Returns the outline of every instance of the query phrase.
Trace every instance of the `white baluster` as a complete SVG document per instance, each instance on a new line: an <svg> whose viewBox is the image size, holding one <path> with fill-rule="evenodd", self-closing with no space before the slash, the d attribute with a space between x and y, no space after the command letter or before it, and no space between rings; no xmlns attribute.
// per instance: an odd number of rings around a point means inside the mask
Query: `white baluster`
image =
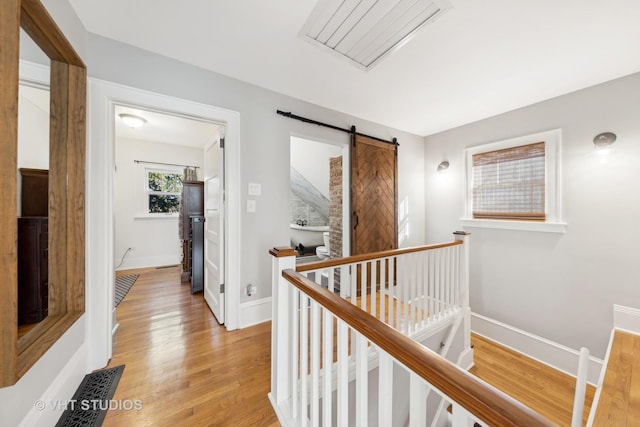
<svg viewBox="0 0 640 427"><path fill-rule="evenodd" d="M440 312L441 308L440 303L441 274L441 255L439 251L435 251L434 257L435 259L435 268L434 273L435 277L435 281L434 286L435 284L434 305L435 305L434 312L436 318L440 319Z"/></svg>
<svg viewBox="0 0 640 427"><path fill-rule="evenodd" d="M470 413L463 408L463 407L458 404L454 402L452 406L452 427L473 427L474 423L473 419Z"/></svg>
<svg viewBox="0 0 640 427"><path fill-rule="evenodd" d="M571 427L582 427L583 414L584 410L585 399L589 362L589 350L583 346L580 350L578 370L576 378L576 387L575 392Z"/></svg>
<svg viewBox="0 0 640 427"><path fill-rule="evenodd" d="M349 383L348 372L348 365L349 361L348 348L348 328L345 322L338 319L337 322L337 406L337 422L338 426L348 426L349 404L349 396L348 387Z"/></svg>
<svg viewBox="0 0 640 427"><path fill-rule="evenodd" d="M363 336L356 332L356 385L356 427L368 427L368 369L367 340Z"/></svg>
<svg viewBox="0 0 640 427"><path fill-rule="evenodd" d="M324 373L323 404L323 424L327 426L331 425L332 413L332 388L333 354L333 321L334 317L330 311L322 309L323 321L323 359L322 368ZM333 281L331 277L330 281L331 285Z"/></svg>
<svg viewBox="0 0 640 427"><path fill-rule="evenodd" d="M417 375L411 372L410 375L410 408L409 427L424 427L426 424L426 407L427 387L424 381Z"/></svg>
<svg viewBox="0 0 640 427"><path fill-rule="evenodd" d="M305 427L309 424L308 423L307 409L309 400L308 377L309 373L308 369L309 355L309 298L305 295L301 293L300 312L300 322L299 326L300 332L300 389L300 408L299 412L300 416L300 426Z"/></svg>
<svg viewBox="0 0 640 427"><path fill-rule="evenodd" d="M410 267L410 272L411 276L410 283L410 299L411 305L410 328L409 333L410 333L416 330L418 316L417 297L417 280L418 282L417 272L418 268L416 258L414 253L408 255L408 260Z"/></svg>
<svg viewBox="0 0 640 427"><path fill-rule="evenodd" d="M396 263L396 257L392 257L394 258L390 258L388 268L389 266L388 277L388 316L391 326L398 328L398 323L397 318L394 317L394 309L395 279L396 271L395 267ZM396 312L397 317L397 309Z"/></svg>
<svg viewBox="0 0 640 427"><path fill-rule="evenodd" d="M434 296L435 269L434 256L434 251L428 251L428 261L427 259L428 267L428 289L427 293L428 303L428 308L429 322L433 321L433 314L435 309Z"/></svg>
<svg viewBox="0 0 640 427"><path fill-rule="evenodd" d="M430 251L426 251L420 255L421 275L421 282L420 287L421 299L422 303L421 306L422 316L422 320L421 324L423 328L427 326L428 322L428 256L428 252Z"/></svg>
<svg viewBox="0 0 640 427"><path fill-rule="evenodd" d="M360 269L361 272L360 277L360 290L361 304L361 308L365 311L367 311L367 302L366 298L367 292L366 286L367 280L367 266L369 265L368 261L360 264L361 268Z"/></svg>
<svg viewBox="0 0 640 427"><path fill-rule="evenodd" d="M380 320L386 323L390 323L385 319L386 311L386 306L388 298L388 294L387 289L388 287L386 273L386 267L390 259L386 258L380 261Z"/></svg>
<svg viewBox="0 0 640 427"><path fill-rule="evenodd" d="M320 313L319 305L313 300L311 300L311 383L311 412L310 410L311 424L313 427L317 427L319 424L320 413L319 412L319 398L320 400L319 389L320 351Z"/></svg>
<svg viewBox="0 0 640 427"><path fill-rule="evenodd" d="M451 294L453 291L453 252L451 247L446 248L447 252L447 280L446 284L447 290L447 297L446 301L447 309L447 313L449 313L453 307Z"/></svg>
<svg viewBox="0 0 640 427"><path fill-rule="evenodd" d="M409 299L409 288L410 274L408 274L408 270L406 258L401 256L397 258L401 262L399 270L402 274L399 284L402 288L402 315L403 325L402 330L407 336L409 333L410 313L409 311L410 309L408 305Z"/></svg>
<svg viewBox="0 0 640 427"><path fill-rule="evenodd" d="M378 426L392 426L393 393L393 358L381 349L378 349L379 358L378 405Z"/></svg>
<svg viewBox="0 0 640 427"><path fill-rule="evenodd" d="M376 296L377 298L376 292L377 288L376 284L377 280L377 266L378 262L374 260L371 264L371 277L370 281L371 285L370 310L370 314L374 317L376 317Z"/></svg>
<svg viewBox="0 0 640 427"><path fill-rule="evenodd" d="M299 375L299 358L298 358L300 350L299 328L300 320L300 291L295 287L290 285L291 293L291 317L292 321L291 336L291 371L290 375L292 404L291 406L293 419L297 418L299 414L298 402L299 400L298 389Z"/></svg>

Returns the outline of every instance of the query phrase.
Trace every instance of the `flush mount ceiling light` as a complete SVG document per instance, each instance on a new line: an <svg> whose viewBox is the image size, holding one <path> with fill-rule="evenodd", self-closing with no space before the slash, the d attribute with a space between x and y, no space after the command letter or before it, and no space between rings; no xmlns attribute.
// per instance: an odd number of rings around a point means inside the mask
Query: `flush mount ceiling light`
<svg viewBox="0 0 640 427"><path fill-rule="evenodd" d="M401 47L421 28L441 15L451 7L447 0L369 0L355 1L333 0L319 0L300 33L300 37L312 43L338 54L365 69L371 68L389 53Z"/></svg>
<svg viewBox="0 0 640 427"><path fill-rule="evenodd" d="M611 146L616 140L617 138L616 134L609 132L605 132L599 134L594 137L593 142L597 151L599 155L606 156L610 152Z"/></svg>
<svg viewBox="0 0 640 427"><path fill-rule="evenodd" d="M132 114L119 114L119 116L124 123L128 126L132 128L137 128L141 127L146 123L146 119L143 118Z"/></svg>

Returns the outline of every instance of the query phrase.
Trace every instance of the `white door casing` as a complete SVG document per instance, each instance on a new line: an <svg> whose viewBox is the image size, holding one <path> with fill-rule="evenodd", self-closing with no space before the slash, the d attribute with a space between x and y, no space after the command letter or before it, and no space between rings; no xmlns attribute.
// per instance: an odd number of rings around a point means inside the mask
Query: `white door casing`
<svg viewBox="0 0 640 427"><path fill-rule="evenodd" d="M218 135L204 147L204 207L205 221L204 262L204 297L219 324L223 324L225 320L225 295L223 290L225 274L224 268L225 262L225 236L224 173L224 150L221 142L225 141Z"/></svg>
<svg viewBox="0 0 640 427"><path fill-rule="evenodd" d="M240 114L234 111L177 98L93 78L89 78L88 94L89 98L88 115L87 170L92 172L87 174L86 216L87 222L86 251L86 331L89 354L89 371L106 366L112 354L112 331L114 324L113 294L114 290L114 253L113 175L115 166L115 141L114 137L115 121L114 108L116 104L142 107L163 112L171 112L186 116L225 124L225 139L227 143L225 179L227 186L225 215L227 219L226 268L227 281L225 326L228 331L239 328L240 294L240 233L241 203L240 176L241 172L240 151Z"/></svg>

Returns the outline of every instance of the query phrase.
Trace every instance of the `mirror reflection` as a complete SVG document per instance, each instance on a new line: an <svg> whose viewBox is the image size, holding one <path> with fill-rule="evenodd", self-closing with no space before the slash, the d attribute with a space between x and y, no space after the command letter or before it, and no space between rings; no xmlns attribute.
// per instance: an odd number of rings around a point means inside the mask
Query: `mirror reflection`
<svg viewBox="0 0 640 427"><path fill-rule="evenodd" d="M22 339L48 316L49 297L48 280L48 212L50 93L48 87L48 67L49 59L25 33L21 30L21 62L18 107L17 197L18 229L18 339Z"/></svg>

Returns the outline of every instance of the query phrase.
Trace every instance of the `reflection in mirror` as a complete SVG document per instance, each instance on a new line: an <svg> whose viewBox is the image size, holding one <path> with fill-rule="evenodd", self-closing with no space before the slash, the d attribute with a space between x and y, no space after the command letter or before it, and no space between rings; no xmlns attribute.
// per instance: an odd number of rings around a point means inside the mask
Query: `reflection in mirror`
<svg viewBox="0 0 640 427"><path fill-rule="evenodd" d="M29 333L48 316L49 299L48 282L48 196L50 112L49 69L49 59L22 29L20 35L21 56L18 107L17 192L18 236L18 346L23 347L23 342L29 339Z"/></svg>
<svg viewBox="0 0 640 427"><path fill-rule="evenodd" d="M19 340L48 315L48 203L49 135L49 91L21 83L19 87L18 138L18 193L17 207L18 211L18 334Z"/></svg>
<svg viewBox="0 0 640 427"><path fill-rule="evenodd" d="M335 145L292 136L290 142L290 232L291 244L298 252L298 263L311 262L332 258L341 257L343 244L342 237L343 198L342 147Z"/></svg>

